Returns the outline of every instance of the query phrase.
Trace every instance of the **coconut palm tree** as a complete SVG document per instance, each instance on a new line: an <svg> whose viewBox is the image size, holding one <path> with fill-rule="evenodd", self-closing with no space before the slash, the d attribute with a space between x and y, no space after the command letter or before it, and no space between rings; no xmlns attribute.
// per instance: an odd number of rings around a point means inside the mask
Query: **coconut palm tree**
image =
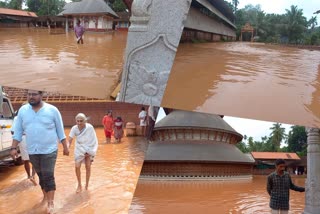
<svg viewBox="0 0 320 214"><path fill-rule="evenodd" d="M272 130L271 135L270 133L271 142L275 151L279 151L280 149L280 145L282 141L286 139L287 136L285 132L285 128L281 127L283 125L279 123L276 123L269 129Z"/></svg>
<svg viewBox="0 0 320 214"><path fill-rule="evenodd" d="M318 22L317 24L317 17L316 16L312 16L309 20L308 23L308 27L309 25L311 30L312 30L316 27L314 26L317 26Z"/></svg>
<svg viewBox="0 0 320 214"><path fill-rule="evenodd" d="M303 36L303 32L304 32L307 25L307 21L305 17L303 15L303 11L302 9L298 9L297 6L292 5L290 9L291 10L286 9L286 20L285 24L287 32L287 35L289 39L289 42L292 42L297 43Z"/></svg>
<svg viewBox="0 0 320 214"><path fill-rule="evenodd" d="M239 1L240 0L232 0L233 7L234 13L236 12L238 7Z"/></svg>

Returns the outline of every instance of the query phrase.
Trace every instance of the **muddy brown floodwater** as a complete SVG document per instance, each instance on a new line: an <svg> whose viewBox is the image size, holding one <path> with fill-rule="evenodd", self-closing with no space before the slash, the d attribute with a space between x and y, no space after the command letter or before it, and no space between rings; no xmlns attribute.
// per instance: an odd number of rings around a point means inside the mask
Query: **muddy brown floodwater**
<svg viewBox="0 0 320 214"><path fill-rule="evenodd" d="M269 201L269 197L266 191L266 176L254 176L252 180L246 181L188 181L161 181L139 180L129 212L131 214L155 214L159 213L174 214L180 213L191 214L197 213L206 214L270 214ZM305 202L305 193L290 191L290 210L289 214L302 214ZM293 178L293 181L296 185L305 186L305 178Z"/></svg>
<svg viewBox="0 0 320 214"><path fill-rule="evenodd" d="M71 30L68 34L62 33L62 29L52 29L51 33L46 29L12 29L0 28L0 85L31 89L35 89L52 92L58 92L66 94L99 98L108 98L114 89L120 73L122 66L127 34L126 32L94 33L86 33L84 37L84 45L77 45L74 34Z"/></svg>
<svg viewBox="0 0 320 214"><path fill-rule="evenodd" d="M92 173L89 185L89 190L76 195L77 183L74 168L73 150L74 146L71 147L71 152L70 156L62 156L62 146L59 146L59 153L56 165L55 174L57 189L55 196L55 206L57 214L69 213L86 214L94 213L103 214L118 214L127 213L129 208L140 172L144 158L144 153L147 145L144 139L138 137L130 138L124 138L122 143L118 144L104 144L104 135L102 127L95 130L98 136L99 144L97 155L92 165ZM0 167L0 213L18 213L22 214L27 213L45 213L46 208L38 205L42 199L42 193L39 186L34 186L31 182L26 179L26 175L23 166L7 167ZM82 165L81 174L83 183L85 180L85 169ZM69 129L66 129L66 134L69 135Z"/></svg>
<svg viewBox="0 0 320 214"><path fill-rule="evenodd" d="M162 103L163 107L172 107L176 109L191 110L240 117L315 127L320 127L320 51L316 51L256 43L234 42L226 43L180 44L178 50ZM77 45L72 31L67 34L62 33L62 29L52 29L51 33L46 29L10 29L0 28L0 85L22 88L29 88L74 95L102 98L108 98L115 87L122 67L127 35L127 32L100 33L85 33L84 45Z"/></svg>
<svg viewBox="0 0 320 214"><path fill-rule="evenodd" d="M256 43L235 42L233 43L180 44L161 105L165 107L171 107L177 109L192 110L260 120L271 121L315 127L320 127L320 51L302 49L272 45L267 45Z"/></svg>

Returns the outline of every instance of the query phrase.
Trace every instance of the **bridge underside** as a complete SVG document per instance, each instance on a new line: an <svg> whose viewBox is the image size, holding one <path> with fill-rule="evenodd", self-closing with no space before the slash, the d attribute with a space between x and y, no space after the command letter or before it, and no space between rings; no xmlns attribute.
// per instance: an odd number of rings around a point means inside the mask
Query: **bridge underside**
<svg viewBox="0 0 320 214"><path fill-rule="evenodd" d="M222 10L223 8L226 9L225 5L219 1L215 1L215 5L209 0L193 0L185 23L183 33L181 38L181 42L200 41L230 41L236 39L235 27L232 20L234 18L232 13L230 11ZM127 6L130 11L133 0L123 0Z"/></svg>

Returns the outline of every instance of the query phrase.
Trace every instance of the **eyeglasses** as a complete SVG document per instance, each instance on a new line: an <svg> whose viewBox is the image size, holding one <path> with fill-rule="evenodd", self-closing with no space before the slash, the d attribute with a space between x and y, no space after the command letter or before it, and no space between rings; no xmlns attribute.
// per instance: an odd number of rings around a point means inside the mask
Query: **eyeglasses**
<svg viewBox="0 0 320 214"><path fill-rule="evenodd" d="M41 95L38 93L28 93L27 95L30 97L35 96Z"/></svg>
<svg viewBox="0 0 320 214"><path fill-rule="evenodd" d="M82 120L76 120L76 122L80 122L80 123L84 121Z"/></svg>

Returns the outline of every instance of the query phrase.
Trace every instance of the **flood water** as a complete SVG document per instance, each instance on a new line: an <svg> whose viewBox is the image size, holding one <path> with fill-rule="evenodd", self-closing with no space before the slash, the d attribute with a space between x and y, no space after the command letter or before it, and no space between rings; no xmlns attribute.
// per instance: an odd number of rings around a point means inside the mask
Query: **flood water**
<svg viewBox="0 0 320 214"><path fill-rule="evenodd" d="M266 176L254 176L253 180L241 181L174 181L161 181L139 180L134 196L129 212L131 214L154 214L159 213L174 214L179 213L192 214L196 213L207 214L270 214L269 201L269 197L266 191ZM305 193L290 191L290 214L302 214L305 202ZM305 186L305 178L293 178L293 182L297 185L301 186Z"/></svg>
<svg viewBox="0 0 320 214"><path fill-rule="evenodd" d="M177 109L192 110L260 120L271 121L315 127L320 127L320 51L314 51L289 47L243 42L233 43L180 44L161 105L165 107L171 107Z"/></svg>
<svg viewBox="0 0 320 214"><path fill-rule="evenodd" d="M88 214L92 213L111 214L119 214L128 212L144 158L144 154L147 143L141 138L124 138L122 143L118 144L104 144L104 134L102 128L95 129L98 135L99 145L97 154L92 165L92 173L88 191L83 190L80 194L76 194L77 182L74 167L73 151L74 145L71 148L71 152L70 156L62 156L62 146L59 146L59 153L56 165L55 174L57 188L55 196L55 203L56 213L67 213ZM0 213L45 213L47 208L39 205L42 198L42 193L39 186L34 186L31 182L26 179L26 174L23 166L9 167L0 167ZM85 184L85 168L83 165L81 169L82 182L83 188ZM65 134L69 135L69 129L67 129Z"/></svg>
<svg viewBox="0 0 320 214"><path fill-rule="evenodd" d="M180 44L178 50L162 103L163 107L172 107L176 109L191 110L224 115L316 127L320 127L320 51L314 51L289 47L243 42L228 43ZM84 45L76 44L74 33L64 34L62 29L52 29L51 33L46 29L6 29L0 28L0 85L22 88L30 88L67 94L100 98L108 98L115 87L122 67L127 35L127 32L100 33L85 33Z"/></svg>
<svg viewBox="0 0 320 214"><path fill-rule="evenodd" d="M122 66L127 34L126 32L96 33L86 33L84 37L84 44L80 45L76 43L74 34L71 30L68 34L64 33L62 29L52 29L50 33L47 29L6 29L0 28L0 85L10 86L20 88L34 89L52 92L60 92L66 94L99 98L109 98L117 83Z"/></svg>

